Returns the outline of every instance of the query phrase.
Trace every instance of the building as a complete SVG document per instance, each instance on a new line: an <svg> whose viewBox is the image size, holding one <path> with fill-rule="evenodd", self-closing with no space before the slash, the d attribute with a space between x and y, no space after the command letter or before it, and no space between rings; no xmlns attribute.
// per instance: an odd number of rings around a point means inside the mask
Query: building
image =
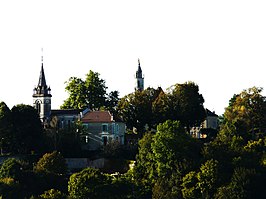
<svg viewBox="0 0 266 199"><path fill-rule="evenodd" d="M101 146L106 145L109 143L116 142L124 146L124 142L126 130L126 125L119 118L115 118L109 111L88 111L81 119L83 125L85 129L85 134L84 132L82 136L85 144L84 145L83 148L90 150L94 150L100 148ZM87 146L86 143L87 143L89 144Z"/></svg>
<svg viewBox="0 0 266 199"><path fill-rule="evenodd" d="M43 64L42 62L41 70L38 83L36 87L33 90L33 106L38 112L40 116L41 121L43 122L50 117L51 113L51 97L52 97L51 93L51 89L46 84L45 76L44 71Z"/></svg>
<svg viewBox="0 0 266 199"><path fill-rule="evenodd" d="M143 91L144 89L144 77L142 73L142 70L140 65L140 61L138 58L138 70L136 72L136 77L135 75L136 80L136 84L135 91Z"/></svg>
<svg viewBox="0 0 266 199"><path fill-rule="evenodd" d="M190 133L192 137L199 138L205 138L207 137L209 132L213 132L217 130L218 128L218 115L208 109L205 109L206 117L206 119L202 122L200 126L196 127L192 127L190 130Z"/></svg>
<svg viewBox="0 0 266 199"><path fill-rule="evenodd" d="M53 128L70 130L74 123L81 120L86 131L80 136L83 141L83 149L94 150L112 141L116 141L120 144L124 144L124 138L126 130L126 125L119 119L113 117L109 111L91 111L88 109L84 110L76 109L69 109L65 110L61 109L55 110L51 110L51 100L52 96L50 87L47 87L44 70L43 63L42 61L40 76L39 75L38 85L34 88L33 93L33 106L38 112L40 116L41 121L43 122L44 126L53 124Z"/></svg>

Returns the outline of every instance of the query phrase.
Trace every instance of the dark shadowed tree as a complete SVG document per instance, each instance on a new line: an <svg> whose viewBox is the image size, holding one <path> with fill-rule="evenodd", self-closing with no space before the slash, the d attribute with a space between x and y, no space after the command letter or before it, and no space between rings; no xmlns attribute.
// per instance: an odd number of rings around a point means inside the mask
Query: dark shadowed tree
<svg viewBox="0 0 266 199"><path fill-rule="evenodd" d="M108 95L106 99L105 105L106 109L110 111L111 113L116 114L117 110L117 106L119 101L119 92L117 91L111 91Z"/></svg>
<svg viewBox="0 0 266 199"><path fill-rule="evenodd" d="M15 145L14 150L15 153L28 153L32 151L40 151L42 148L42 139L43 133L42 135L43 130L42 125L37 112L33 107L28 105L21 104L13 107L11 111L12 113L12 117L14 129L14 134L13 141Z"/></svg>
<svg viewBox="0 0 266 199"><path fill-rule="evenodd" d="M193 82L187 82L183 84L177 84L172 87L171 88L170 95L172 95L168 98L171 100L172 109L176 112L176 117L170 119L179 120L188 130L193 126L197 126L201 124L204 120L206 116L204 106L203 107L204 100L203 96L199 93L199 87Z"/></svg>
<svg viewBox="0 0 266 199"><path fill-rule="evenodd" d="M12 142L13 134L12 136L13 131L12 118L11 111L10 110L4 102L1 102L0 105L0 141L1 153L8 152L11 150L12 146Z"/></svg>
<svg viewBox="0 0 266 199"><path fill-rule="evenodd" d="M161 91L161 88L156 89L152 88L148 88L142 91L137 91L128 95L127 95L120 100L118 104L118 113L121 117L126 123L128 128L131 129L135 127L139 133L143 133L146 129L144 128L148 127L152 127L154 123L154 119L152 111L152 105L153 103L159 95Z"/></svg>

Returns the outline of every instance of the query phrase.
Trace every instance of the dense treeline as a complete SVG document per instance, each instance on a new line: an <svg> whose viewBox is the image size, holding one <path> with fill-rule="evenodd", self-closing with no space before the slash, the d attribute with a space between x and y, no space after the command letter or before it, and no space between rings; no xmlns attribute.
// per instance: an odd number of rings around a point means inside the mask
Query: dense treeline
<svg viewBox="0 0 266 199"><path fill-rule="evenodd" d="M134 167L129 169L127 173L111 175L96 169L88 168L70 175L67 170L66 164L62 154L73 155L81 153L76 135L76 128L81 128L79 132L82 132L82 124L76 123L73 129L58 131L52 121L44 132L36 111L29 105L17 105L10 110L4 102L0 103L0 125L1 153L20 154L29 154L33 152L43 154L54 149L61 151L44 154L39 160L18 159L7 159L0 167L0 195L4 198L56 198L60 199L71 198L155 198L183 198L187 199L191 198L264 198L266 175L266 98L262 94L262 88L253 87L233 96L220 119L220 126L217 134L211 139L200 140L192 138L188 132L190 127L197 126L205 119L204 99L195 83L191 82L175 85L166 90L149 88L143 91L137 91L119 99L117 90L107 95L105 81L99 78L99 74L90 71L85 80L73 77L68 80L66 88L70 95L65 101L61 108L77 108L106 109L119 116L126 122L128 128L139 134L138 150ZM116 157L121 156L122 147L108 146L105 150L106 154ZM50 138L47 134L51 134Z"/></svg>
<svg viewBox="0 0 266 199"><path fill-rule="evenodd" d="M185 133L183 128L180 122L172 121L168 121L158 126L156 134L147 133L139 142L139 153L136 158L136 165L133 173L138 183L142 184L150 190L151 198L258 198L265 198L266 166L266 133L265 128L266 104L265 97L261 95L262 89L254 87L244 91L232 98L229 105L225 111L219 133L212 142L202 143L198 140L193 139Z"/></svg>
<svg viewBox="0 0 266 199"><path fill-rule="evenodd" d="M204 100L203 96L199 93L199 87L193 82L187 82L183 84L176 84L168 88L167 91L163 91L160 87L156 89L152 88L148 88L143 91L137 91L129 94L120 99L119 98L118 91L113 91L108 94L107 91L107 87L104 80L100 78L100 73L89 71L85 80L77 77L71 77L66 83L66 90L69 94L69 96L64 102L61 108L74 109L84 109L89 107L92 110L96 110L103 109L108 110L122 118L124 122L126 122L128 128L131 129L136 128L138 133L143 134L148 129L154 128L155 130L158 124L167 120L178 120L189 130L190 127L200 124L206 117L203 104Z"/></svg>

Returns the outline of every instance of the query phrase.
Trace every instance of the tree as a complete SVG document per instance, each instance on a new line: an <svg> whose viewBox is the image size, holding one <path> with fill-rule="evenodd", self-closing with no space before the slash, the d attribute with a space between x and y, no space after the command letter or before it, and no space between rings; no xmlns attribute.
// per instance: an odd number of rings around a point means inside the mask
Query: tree
<svg viewBox="0 0 266 199"><path fill-rule="evenodd" d="M89 168L87 168L77 173L75 173L71 175L69 180L68 185L69 196L74 199L85 198L103 198L107 197L108 194L105 189L111 182L107 175L103 174L97 169Z"/></svg>
<svg viewBox="0 0 266 199"><path fill-rule="evenodd" d="M53 152L44 154L42 158L38 161L36 165L35 170L39 172L43 172L57 174L61 174L65 175L67 171L67 167L66 162L64 158L59 152L55 151Z"/></svg>
<svg viewBox="0 0 266 199"><path fill-rule="evenodd" d="M177 121L172 121L168 120L165 122L157 126L157 131L155 135L151 144L152 151L154 154L154 159L156 162L156 169L158 177L166 177L172 175L173 172L177 172L181 175L185 174L186 171L192 168L194 168L198 161L200 156L199 152L200 146L195 139L191 138L191 136L185 133L183 126Z"/></svg>
<svg viewBox="0 0 266 199"><path fill-rule="evenodd" d="M134 170L134 178L138 181L148 186L152 187L154 198L159 198L163 195L169 198L175 198L181 196L181 187L182 177L189 171L197 167L199 163L200 153L200 146L198 142L187 134L180 122L167 120L167 121L157 126L157 131L155 135L149 134L145 134L143 138L139 142L139 153L136 158L136 162Z"/></svg>
<svg viewBox="0 0 266 199"><path fill-rule="evenodd" d="M63 104L60 108L65 109L82 109L87 107L86 95L86 91L85 82L81 79L76 77L73 77L69 78L68 82L64 82L68 85L65 88L65 90L69 93L69 97L65 100Z"/></svg>
<svg viewBox="0 0 266 199"><path fill-rule="evenodd" d="M184 199L190 199L195 198L193 199L200 198L200 190L198 186L198 180L197 173L195 171L191 171L182 178L182 185L181 183L182 189L182 195Z"/></svg>
<svg viewBox="0 0 266 199"><path fill-rule="evenodd" d="M28 105L21 104L13 107L11 111L12 113L12 117L14 129L14 136L13 141L15 146L14 148L14 152L17 153L28 153L31 151L41 151L42 149L41 145L42 131L43 130L39 116L37 112L33 107Z"/></svg>
<svg viewBox="0 0 266 199"><path fill-rule="evenodd" d="M176 110L172 110L173 106L171 106L171 100L169 99L170 95L161 90L157 98L153 101L152 106L152 111L155 125L162 123L169 119L170 120L174 118L174 116L179 112Z"/></svg>
<svg viewBox="0 0 266 199"><path fill-rule="evenodd" d="M87 79L83 80L80 78L75 77L71 77L66 83L66 90L69 94L69 97L66 99L61 107L63 109L84 109L89 107L91 109L99 109L102 107L106 107L107 104L108 108L108 109L112 109L115 104L117 103L118 93L117 91L112 91L107 97L107 93L106 91L107 87L105 84L105 80L101 79L99 73L90 70L88 74L86 74L86 78Z"/></svg>
<svg viewBox="0 0 266 199"><path fill-rule="evenodd" d="M58 190L53 189L49 189L51 190L46 191L42 194L40 195L40 199L65 199L67 198L65 194Z"/></svg>
<svg viewBox="0 0 266 199"><path fill-rule="evenodd" d="M112 91L108 94L105 104L106 109L112 113L112 114L116 114L117 110L117 108L119 100L119 92L117 91Z"/></svg>
<svg viewBox="0 0 266 199"><path fill-rule="evenodd" d="M246 141L252 138L254 139L259 136L260 133L265 134L266 126L266 100L265 96L262 96L261 91L262 93L262 88L257 87L253 87L243 91L238 95L234 95L225 111L224 116L224 125L222 125L221 129L226 128L226 124L228 127L229 125L235 129L234 133L243 137Z"/></svg>
<svg viewBox="0 0 266 199"><path fill-rule="evenodd" d="M197 184L201 192L202 196L202 198L213 198L213 196L218 186L218 161L216 160L210 159L212 160L207 160L200 168L200 172L198 172L197 176L198 180L198 184Z"/></svg>
<svg viewBox="0 0 266 199"><path fill-rule="evenodd" d="M3 102L1 102L0 105L0 134L1 154L4 152L10 151L12 147L12 137L13 139L12 130L13 127L12 122L12 117L11 112L7 105Z"/></svg>
<svg viewBox="0 0 266 199"><path fill-rule="evenodd" d="M138 133L142 133L146 131L145 127L153 127L154 121L154 119L152 111L152 104L159 95L161 91L161 88L156 89L152 88L148 88L142 91L137 91L128 95L127 95L120 100L118 104L118 113L121 118L126 122L127 126L129 129L133 129L133 127L137 128Z"/></svg>
<svg viewBox="0 0 266 199"><path fill-rule="evenodd" d="M253 182L252 179L255 174L255 170L251 169L242 168L240 167L241 168L236 168L233 173L230 183L228 185L220 187L215 195L215 198L223 199L227 198L232 199L252 198L265 198L264 194L260 194L262 193L261 191L263 190L259 190L259 193L253 192L253 194L251 188L255 188L251 186ZM252 193L251 195L249 194Z"/></svg>
<svg viewBox="0 0 266 199"><path fill-rule="evenodd" d="M145 133L143 137L139 142L139 151L136 157L136 163L133 169L134 175L134 179L135 177L136 181L147 186L151 186L155 178L156 174L156 167L154 159L154 154L152 153L151 144L153 141L153 135L150 133Z"/></svg>
<svg viewBox="0 0 266 199"><path fill-rule="evenodd" d="M184 125L187 129L188 132L190 128L191 127L200 125L206 117L205 110L203 106L204 100L203 96L199 93L199 87L193 82L187 82L183 84L177 84L170 88L170 95L169 99L171 100L171 105L172 105L171 109L175 110L176 114L176 117L170 119L176 120L180 120L183 126Z"/></svg>
<svg viewBox="0 0 266 199"><path fill-rule="evenodd" d="M22 178L23 174L23 167L20 161L17 160L13 158L8 158L10 159L5 160L2 165L0 169L0 178L13 178L15 180L20 180Z"/></svg>

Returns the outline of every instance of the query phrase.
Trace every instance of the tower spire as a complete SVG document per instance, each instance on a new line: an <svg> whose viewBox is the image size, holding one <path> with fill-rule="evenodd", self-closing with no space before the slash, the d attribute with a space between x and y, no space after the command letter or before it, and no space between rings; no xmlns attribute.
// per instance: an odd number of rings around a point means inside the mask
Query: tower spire
<svg viewBox="0 0 266 199"><path fill-rule="evenodd" d="M135 90L141 91L144 90L144 78L142 74L142 70L140 64L140 59L138 59L138 70L136 72L136 85Z"/></svg>
<svg viewBox="0 0 266 199"><path fill-rule="evenodd" d="M51 112L51 98L52 96L50 92L52 92L51 91L50 87L47 86L45 76L43 64L43 48L41 48L41 53L42 51L41 58L41 68L38 84L33 90L33 105L39 114L40 118L42 122L45 122L48 117L49 119Z"/></svg>

